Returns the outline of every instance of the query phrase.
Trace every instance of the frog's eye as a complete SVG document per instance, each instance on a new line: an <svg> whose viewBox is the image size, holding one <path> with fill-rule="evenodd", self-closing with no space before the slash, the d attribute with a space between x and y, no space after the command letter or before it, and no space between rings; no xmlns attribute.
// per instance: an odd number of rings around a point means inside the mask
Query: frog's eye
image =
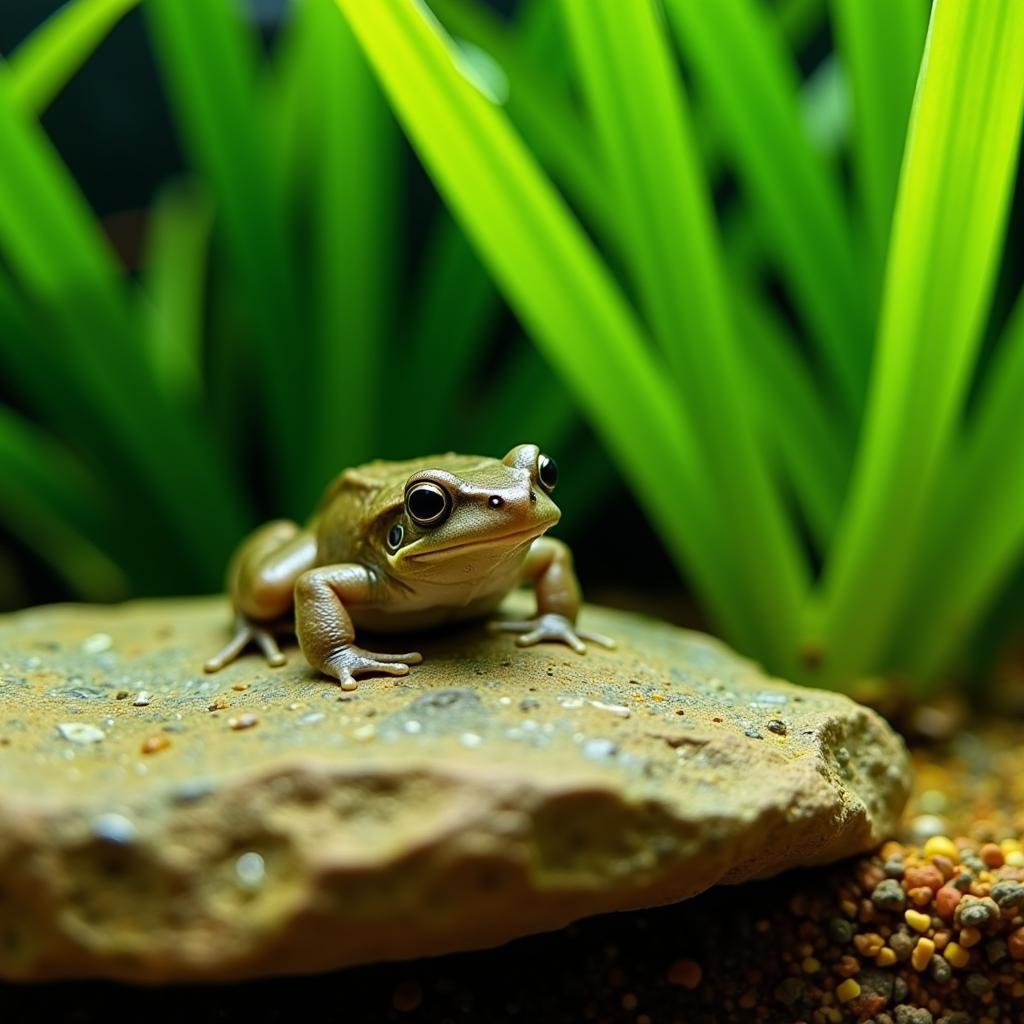
<svg viewBox="0 0 1024 1024"><path fill-rule="evenodd" d="M400 547L404 538L404 528L401 523L396 523L391 528L387 537L387 543L390 550L395 551Z"/></svg>
<svg viewBox="0 0 1024 1024"><path fill-rule="evenodd" d="M537 467L538 479L543 488L549 493L553 490L558 482L559 474L558 466L555 460L544 454L538 455Z"/></svg>
<svg viewBox="0 0 1024 1024"><path fill-rule="evenodd" d="M424 527L435 527L441 525L451 512L451 498L446 490L433 482L422 482L413 485L407 491L405 497L406 510L415 523Z"/></svg>

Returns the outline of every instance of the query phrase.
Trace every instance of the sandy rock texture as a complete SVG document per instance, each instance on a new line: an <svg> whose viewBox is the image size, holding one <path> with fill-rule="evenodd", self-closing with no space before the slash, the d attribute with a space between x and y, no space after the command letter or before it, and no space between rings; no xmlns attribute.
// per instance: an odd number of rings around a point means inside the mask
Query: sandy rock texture
<svg viewBox="0 0 1024 1024"><path fill-rule="evenodd" d="M416 640L427 659L407 677L368 679L351 695L311 671L293 646L288 666L271 670L253 653L215 676L204 676L201 662L224 641L228 615L223 601L139 602L118 607L52 606L0 618L0 976L10 978L105 977L139 981L221 979L324 970L355 963L491 945L597 913L682 900L710 886L836 859L871 846L892 830L909 786L904 744L877 715L836 694L801 689L766 676L719 642L641 617L587 606L582 622L619 639L617 652L593 647L583 658L556 644L525 649L476 625ZM529 598L516 596L507 613L529 609ZM408 637L377 648L407 649Z"/></svg>

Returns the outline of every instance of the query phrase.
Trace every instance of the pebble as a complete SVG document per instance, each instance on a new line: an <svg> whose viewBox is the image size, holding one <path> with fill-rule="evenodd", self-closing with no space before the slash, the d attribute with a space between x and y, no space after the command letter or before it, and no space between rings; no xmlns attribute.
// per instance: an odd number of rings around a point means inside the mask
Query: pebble
<svg viewBox="0 0 1024 1024"><path fill-rule="evenodd" d="M887 910L902 911L906 904L906 894L900 883L893 878L887 878L875 886L871 894L871 901L876 907Z"/></svg>
<svg viewBox="0 0 1024 1024"><path fill-rule="evenodd" d="M134 707L144 707L149 705L152 700L152 695L146 691L139 691L132 703Z"/></svg>
<svg viewBox="0 0 1024 1024"><path fill-rule="evenodd" d="M230 718L228 721L229 728L237 731L252 728L258 724L259 718L255 714L247 713L239 716Z"/></svg>
<svg viewBox="0 0 1024 1024"><path fill-rule="evenodd" d="M911 958L911 963L915 970L919 971L923 971L928 967L935 952L935 945L934 941L922 935L915 945Z"/></svg>
<svg viewBox="0 0 1024 1024"><path fill-rule="evenodd" d="M907 924L916 931L920 933L926 932L931 927L931 919L929 915L920 912L912 909L907 909L904 915Z"/></svg>
<svg viewBox="0 0 1024 1024"><path fill-rule="evenodd" d="M702 979L702 969L699 963L690 959L678 959L669 967L666 978L669 984L677 985L690 990L697 989Z"/></svg>
<svg viewBox="0 0 1024 1024"><path fill-rule="evenodd" d="M991 890L991 896L1001 909L1020 907L1024 904L1024 885L1017 881L1011 880L1000 880L994 884Z"/></svg>
<svg viewBox="0 0 1024 1024"><path fill-rule="evenodd" d="M93 725L84 723L62 723L57 726L57 731L61 737L71 742L82 745L87 745L101 742L105 737L105 733L99 728Z"/></svg>
<svg viewBox="0 0 1024 1024"><path fill-rule="evenodd" d="M91 635L82 641L81 649L84 653L91 654L97 654L107 652L113 645L113 639L109 634L100 632Z"/></svg>
<svg viewBox="0 0 1024 1024"><path fill-rule="evenodd" d="M948 920L953 918L957 906L962 898L962 894L958 889L951 885L944 885L937 892L935 896L936 909L940 917Z"/></svg>
<svg viewBox="0 0 1024 1024"><path fill-rule="evenodd" d="M238 857L235 863L235 874L240 884L245 888L254 889L262 885L266 874L264 858L258 852L248 851Z"/></svg>
<svg viewBox="0 0 1024 1024"><path fill-rule="evenodd" d="M158 734L147 738L142 742L140 749L142 754L149 755L163 751L171 746L171 740L165 735Z"/></svg>
<svg viewBox="0 0 1024 1024"><path fill-rule="evenodd" d="M93 834L99 839L115 845L127 845L133 842L137 836L137 829L133 822L123 815L115 813L103 813L94 819L92 827Z"/></svg>

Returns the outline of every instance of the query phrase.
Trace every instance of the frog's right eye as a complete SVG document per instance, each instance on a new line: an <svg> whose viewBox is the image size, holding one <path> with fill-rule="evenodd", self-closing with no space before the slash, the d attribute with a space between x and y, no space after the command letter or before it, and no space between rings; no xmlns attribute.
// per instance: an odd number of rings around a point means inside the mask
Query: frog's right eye
<svg viewBox="0 0 1024 1024"><path fill-rule="evenodd" d="M409 487L405 496L405 504L408 514L417 525L424 527L437 527L447 519L451 511L452 505L451 499L447 491L436 483L423 481Z"/></svg>
<svg viewBox="0 0 1024 1024"><path fill-rule="evenodd" d="M395 552L400 547L404 538L404 528L400 523L396 523L391 528L387 537L387 543L390 550Z"/></svg>

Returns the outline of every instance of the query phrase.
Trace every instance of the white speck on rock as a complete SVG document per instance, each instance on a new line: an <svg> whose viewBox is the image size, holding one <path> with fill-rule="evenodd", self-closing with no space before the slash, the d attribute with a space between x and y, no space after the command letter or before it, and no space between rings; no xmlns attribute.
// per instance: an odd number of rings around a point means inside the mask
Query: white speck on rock
<svg viewBox="0 0 1024 1024"><path fill-rule="evenodd" d="M71 742L84 745L100 742L105 738L105 732L96 726L84 723L62 723L57 726L57 730L61 737Z"/></svg>
<svg viewBox="0 0 1024 1024"><path fill-rule="evenodd" d="M248 851L237 858L235 865L235 873L239 883L246 889L255 889L261 886L265 878L265 860L258 852Z"/></svg>
<svg viewBox="0 0 1024 1024"><path fill-rule="evenodd" d="M561 707L568 710L577 709L583 707L585 703L584 699L576 698L565 698L559 701Z"/></svg>
<svg viewBox="0 0 1024 1024"><path fill-rule="evenodd" d="M137 836L137 829L133 822L123 815L115 813L106 813L95 817L93 824L93 834L98 838L117 845L127 845L134 841Z"/></svg>
<svg viewBox="0 0 1024 1024"><path fill-rule="evenodd" d="M367 724L354 729L353 736L356 740L363 741L367 741L373 739L376 734L376 727L372 724Z"/></svg>
<svg viewBox="0 0 1024 1024"><path fill-rule="evenodd" d="M498 701L500 705L506 706L510 706L512 702L510 697L506 696L501 696Z"/></svg>
<svg viewBox="0 0 1024 1024"><path fill-rule="evenodd" d="M622 718L629 718L631 713L629 708L623 705L608 704L600 701L592 701L589 702L594 708L608 712Z"/></svg>
<svg viewBox="0 0 1024 1024"><path fill-rule="evenodd" d="M136 696L132 703L136 707L141 707L148 706L152 700L152 694L142 689Z"/></svg>
<svg viewBox="0 0 1024 1024"><path fill-rule="evenodd" d="M298 720L299 725L310 725L318 723L322 721L326 718L326 714L319 712L312 712L301 716Z"/></svg>
<svg viewBox="0 0 1024 1024"><path fill-rule="evenodd" d="M608 739L599 738L586 741L583 745L582 752L588 759L600 761L609 759L617 753L618 747L614 741Z"/></svg>
<svg viewBox="0 0 1024 1024"><path fill-rule="evenodd" d="M105 633L100 632L91 635L84 640L81 645L81 650L87 654L99 654L107 651L113 646L113 641L110 635Z"/></svg>
<svg viewBox="0 0 1024 1024"><path fill-rule="evenodd" d="M409 720L404 723L403 728L406 733L411 734L419 734L422 730L422 726L420 722L415 720Z"/></svg>
<svg viewBox="0 0 1024 1024"><path fill-rule="evenodd" d="M482 743L482 737L477 734L468 732L461 735L460 740L463 746L473 749L480 747Z"/></svg>

